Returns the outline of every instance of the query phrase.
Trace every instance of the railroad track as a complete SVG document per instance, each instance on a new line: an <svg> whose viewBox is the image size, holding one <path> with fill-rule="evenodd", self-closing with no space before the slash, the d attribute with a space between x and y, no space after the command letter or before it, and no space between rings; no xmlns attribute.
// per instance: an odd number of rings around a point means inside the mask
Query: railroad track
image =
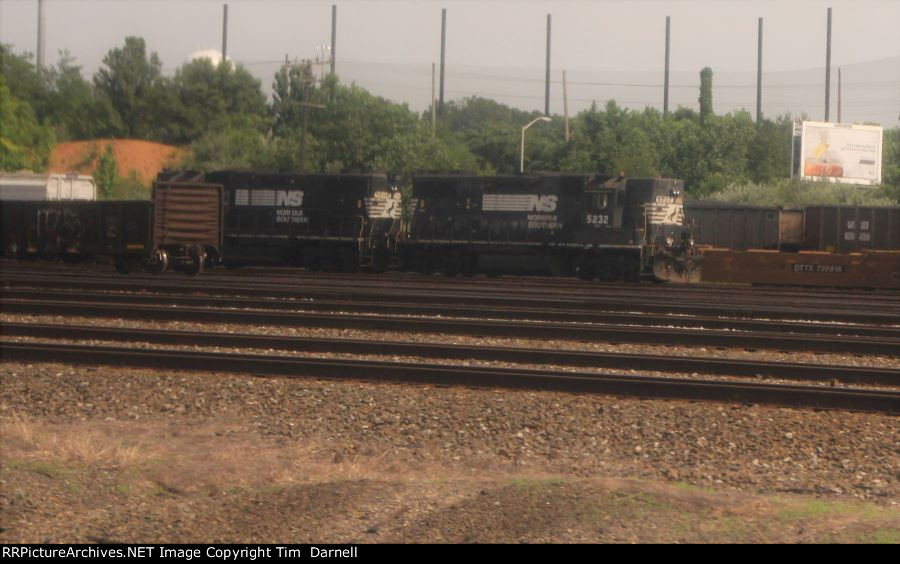
<svg viewBox="0 0 900 564"><path fill-rule="evenodd" d="M602 283L585 281L572 278L548 278L524 276L493 278L451 278L410 273L335 273L311 272L295 269L288 275L282 273L293 269L281 268L213 271L201 277L187 277L173 272L164 275L136 274L126 276L104 271L63 268L56 270L30 270L15 266L3 269L3 276L32 277L41 276L108 280L123 283L179 283L194 286L225 284L266 284L273 287L296 286L319 286L342 289L364 287L385 290L416 290L425 287L444 292L459 291L491 294L526 293L539 294L546 298L562 297L574 299L604 297L636 298L641 297L694 301L757 303L777 299L814 307L826 303L835 308L848 308L852 306L900 307L900 296L895 292L863 292L789 288L779 289L709 285L668 285Z"/></svg>
<svg viewBox="0 0 900 564"><path fill-rule="evenodd" d="M105 265L68 265L48 263L6 261L0 261L4 273L26 276L53 275L103 277L116 280L129 280L140 279L149 281L174 280L190 283L218 283L247 281L267 281L273 285L302 284L319 284L328 286L365 285L412 288L424 285L435 288L509 292L512 280L517 290L574 295L624 295L630 297L643 294L690 298L694 296L706 299L746 299L751 297L762 300L772 298L798 300L810 303L835 300L897 306L900 302L897 292L882 290L863 290L845 289L737 286L699 284L685 285L674 284L662 285L614 283L581 280L574 278L531 276L503 276L498 278L425 276L410 272L365 273L312 272L290 267L251 267L211 270L201 278L189 278L174 272L161 276L137 273L126 277L110 272Z"/></svg>
<svg viewBox="0 0 900 564"><path fill-rule="evenodd" d="M363 283L345 287L314 284L290 286L256 282L240 284L167 278L106 278L38 276L23 277L2 273L3 295L11 295L16 292L44 290L92 292L136 292L162 294L236 296L309 301L359 302L376 300L381 303L398 302L431 306L515 308L549 308L579 312L626 312L650 314L670 314L686 316L729 317L771 321L791 319L808 321L900 326L900 302L871 304L865 306L819 301L813 305L787 304L782 300L767 304L719 302L710 299L703 302L680 301L663 296L631 297L598 295L582 296L552 296L545 293L533 294L514 288L503 293L462 291L455 289L443 290L420 286L408 289L396 288L366 287Z"/></svg>
<svg viewBox="0 0 900 564"><path fill-rule="evenodd" d="M548 339L598 341L617 343L641 343L790 351L827 352L897 356L900 352L900 339L891 337L870 337L819 335L800 335L770 332L744 332L704 329L680 329L575 323L556 323L498 320L448 319L375 315L293 312L187 307L168 307L164 305L88 303L78 299L50 301L4 299L0 300L0 311L13 314L63 315L130 319L225 323L350 329Z"/></svg>
<svg viewBox="0 0 900 564"><path fill-rule="evenodd" d="M725 376L761 377L846 384L900 386L900 370L895 369L774 362L617 353L604 353L549 349L452 345L426 343L313 338L168 330L132 329L105 327L18 323L1 323L0 330L4 336L85 341L114 341L168 345L275 350L309 353L340 353L360 355L410 356L433 359L495 361L525 364L543 364L586 368L621 369L668 372L698 373Z"/></svg>
<svg viewBox="0 0 900 564"><path fill-rule="evenodd" d="M687 328L724 329L739 331L763 331L799 334L834 335L848 335L900 339L900 327L868 326L824 323L808 324L789 322L732 319L704 316L682 316L645 314L632 312L612 312L530 307L495 307L465 304L449 305L430 305L404 302L321 300L305 299L284 300L260 299L225 296L179 296L168 294L145 294L51 290L45 289L5 289L2 297L11 300L55 301L76 299L84 303L107 303L144 304L156 306L201 307L266 310L292 310L392 315L446 317L478 319L501 319L572 323L618 324L651 327L670 327L675 326Z"/></svg>
<svg viewBox="0 0 900 564"><path fill-rule="evenodd" d="M161 369L248 373L256 375L293 377L306 376L343 379L378 380L491 388L512 388L675 399L767 404L799 407L897 413L900 406L900 391L845 389L683 379L627 376L619 374L582 374L514 369L464 367L449 367L426 364L231 354L215 354L168 350L49 344L1 342L0 352L6 361L41 362L139 367Z"/></svg>

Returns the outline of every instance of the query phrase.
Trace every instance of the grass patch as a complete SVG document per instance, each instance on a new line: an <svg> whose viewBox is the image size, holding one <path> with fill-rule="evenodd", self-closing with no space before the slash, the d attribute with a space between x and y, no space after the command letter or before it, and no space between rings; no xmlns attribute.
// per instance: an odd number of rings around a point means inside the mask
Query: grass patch
<svg viewBox="0 0 900 564"><path fill-rule="evenodd" d="M692 484L685 482L679 481L672 484L675 488L684 491L694 493L714 493L717 491L708 487L700 486Z"/></svg>
<svg viewBox="0 0 900 564"><path fill-rule="evenodd" d="M844 516L868 519L875 519L885 515L885 510L872 504L814 499L800 502L794 502L777 512L776 517L783 522L814 519L822 519L830 517Z"/></svg>
<svg viewBox="0 0 900 564"><path fill-rule="evenodd" d="M41 475L53 479L64 479L68 477L72 474L72 470L68 469L58 462L50 462L38 460L13 459L5 461L4 465L8 468L26 471Z"/></svg>
<svg viewBox="0 0 900 564"><path fill-rule="evenodd" d="M517 478L512 480L511 483L514 487L522 489L541 489L551 487L559 487L565 483L563 479L558 477L550 477L552 478L540 479L531 479Z"/></svg>
<svg viewBox="0 0 900 564"><path fill-rule="evenodd" d="M29 460L57 460L72 465L122 469L142 464L151 458L151 452L139 441L127 441L114 436L115 429L96 429L86 430L68 426L49 425L21 417L15 416L8 419L0 420L0 435L2 439L6 456L13 455Z"/></svg>
<svg viewBox="0 0 900 564"><path fill-rule="evenodd" d="M862 536L861 541L866 543L881 544L900 544L900 528L890 527L880 528L869 534Z"/></svg>

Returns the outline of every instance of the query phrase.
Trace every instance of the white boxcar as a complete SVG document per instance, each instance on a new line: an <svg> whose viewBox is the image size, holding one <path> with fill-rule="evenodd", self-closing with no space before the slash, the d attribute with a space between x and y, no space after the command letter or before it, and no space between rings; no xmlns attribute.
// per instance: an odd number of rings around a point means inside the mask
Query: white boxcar
<svg viewBox="0 0 900 564"><path fill-rule="evenodd" d="M2 173L0 177L0 201L47 201L70 200L96 200L97 194L96 186L92 176L69 174Z"/></svg>

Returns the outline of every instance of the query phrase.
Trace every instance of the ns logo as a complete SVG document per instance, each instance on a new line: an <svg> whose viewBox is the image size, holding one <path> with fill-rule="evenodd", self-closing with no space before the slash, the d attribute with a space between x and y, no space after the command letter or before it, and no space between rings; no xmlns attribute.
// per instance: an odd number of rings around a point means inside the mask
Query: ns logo
<svg viewBox="0 0 900 564"><path fill-rule="evenodd" d="M531 206L530 204L531 211L540 212L552 212L556 211L558 198L557 195L533 195L531 198Z"/></svg>
<svg viewBox="0 0 900 564"><path fill-rule="evenodd" d="M276 206L288 206L297 207L302 206L304 192L301 190L288 191L284 190L278 190L276 196Z"/></svg>

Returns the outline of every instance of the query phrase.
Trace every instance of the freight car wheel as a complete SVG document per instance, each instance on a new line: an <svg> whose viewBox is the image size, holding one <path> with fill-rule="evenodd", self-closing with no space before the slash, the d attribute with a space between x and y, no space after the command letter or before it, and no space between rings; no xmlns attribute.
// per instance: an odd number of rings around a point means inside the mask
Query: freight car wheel
<svg viewBox="0 0 900 564"><path fill-rule="evenodd" d="M155 274L162 274L167 270L169 263L168 253L164 250L160 249L153 254L149 263L150 271Z"/></svg>
<svg viewBox="0 0 900 564"><path fill-rule="evenodd" d="M191 247L189 252L190 256L190 267L188 273L192 276L197 276L203 272L206 259L206 254L201 246L196 245Z"/></svg>
<svg viewBox="0 0 900 564"><path fill-rule="evenodd" d="M8 241L5 246L4 251L4 255L10 257L21 258L21 256L24 256L24 253L20 253L20 249L13 235L9 235L7 239Z"/></svg>

